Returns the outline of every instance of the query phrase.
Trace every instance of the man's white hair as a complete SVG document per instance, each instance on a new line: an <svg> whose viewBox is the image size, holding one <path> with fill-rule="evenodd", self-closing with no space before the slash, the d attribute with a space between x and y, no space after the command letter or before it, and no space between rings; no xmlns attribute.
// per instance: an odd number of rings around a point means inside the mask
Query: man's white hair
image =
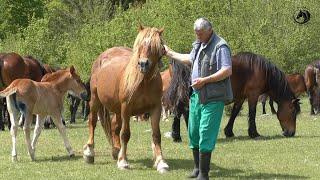
<svg viewBox="0 0 320 180"><path fill-rule="evenodd" d="M205 30L207 31L212 29L212 26L208 19L204 18L199 18L195 21L194 26L194 30L197 31L201 30Z"/></svg>

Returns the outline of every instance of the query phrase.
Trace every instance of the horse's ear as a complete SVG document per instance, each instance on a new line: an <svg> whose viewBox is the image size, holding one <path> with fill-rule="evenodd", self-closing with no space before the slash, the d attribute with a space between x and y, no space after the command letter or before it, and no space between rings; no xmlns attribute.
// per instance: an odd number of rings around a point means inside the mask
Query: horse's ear
<svg viewBox="0 0 320 180"><path fill-rule="evenodd" d="M139 32L143 30L144 28L139 22L138 29Z"/></svg>
<svg viewBox="0 0 320 180"><path fill-rule="evenodd" d="M75 69L73 65L71 65L70 69L70 73L73 74L75 73Z"/></svg>
<svg viewBox="0 0 320 180"><path fill-rule="evenodd" d="M164 28L160 28L162 29L158 30L158 31L161 36L164 30Z"/></svg>

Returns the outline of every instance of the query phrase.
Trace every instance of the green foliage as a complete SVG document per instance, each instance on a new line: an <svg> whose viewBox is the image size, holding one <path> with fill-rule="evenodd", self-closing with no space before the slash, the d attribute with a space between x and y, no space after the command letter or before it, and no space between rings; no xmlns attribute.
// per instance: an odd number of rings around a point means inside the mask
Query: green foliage
<svg viewBox="0 0 320 180"><path fill-rule="evenodd" d="M27 27L32 19L33 18L39 18L43 17L44 9L44 5L42 0L0 0L0 39L4 39L9 33L17 33L19 29Z"/></svg>
<svg viewBox="0 0 320 180"><path fill-rule="evenodd" d="M85 79L89 77L92 63L98 55L108 48L115 46L126 46L131 47L137 34L137 27L139 23L146 26L165 27L164 39L171 48L179 52L188 53L195 38L193 30L193 24L196 19L204 16L213 22L215 32L225 38L231 46L233 54L243 51L249 51L263 55L281 68L287 73L298 72L303 72L306 65L320 57L319 51L320 47L318 41L320 34L316 32L320 27L319 9L320 3L312 0L306 1L272 1L268 0L256 1L216 1L182 0L175 1L167 0L149 0L145 4L131 7L129 3L144 3L144 1L125 0L121 1L110 0L104 1L90 0L92 1L73 0L63 1L53 0L45 3L46 12L43 19L35 19L22 31L7 37L4 41L0 42L0 51L14 51L31 54L38 57L42 57L44 61L61 65L73 64L78 68ZM293 16L300 7L307 7L311 14L311 19L307 24L301 25L294 22ZM167 59L164 64L167 65Z"/></svg>

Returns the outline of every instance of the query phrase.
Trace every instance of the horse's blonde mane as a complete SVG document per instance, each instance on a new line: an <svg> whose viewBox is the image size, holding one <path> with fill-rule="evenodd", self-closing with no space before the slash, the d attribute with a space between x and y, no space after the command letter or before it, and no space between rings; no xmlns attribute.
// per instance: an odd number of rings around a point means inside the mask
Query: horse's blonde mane
<svg viewBox="0 0 320 180"><path fill-rule="evenodd" d="M145 27L144 29L140 30L135 40L133 48L133 55L132 55L126 68L124 73L125 87L125 93L127 93L128 101L129 103L133 94L136 90L144 78L145 74L141 73L138 67L138 64L141 47L146 45L149 46L150 51L148 56L151 57L158 58L157 60L158 62L161 56L162 56L163 50L161 34L162 30L159 30L156 28ZM149 73L148 72L149 79L151 79L157 75L158 72L159 74L159 69L158 64L154 64L154 61L153 64L153 72Z"/></svg>

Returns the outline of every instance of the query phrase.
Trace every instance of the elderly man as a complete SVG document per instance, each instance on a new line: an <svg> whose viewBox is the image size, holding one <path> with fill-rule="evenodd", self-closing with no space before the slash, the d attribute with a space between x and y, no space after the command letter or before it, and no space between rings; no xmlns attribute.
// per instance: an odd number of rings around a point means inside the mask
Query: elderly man
<svg viewBox="0 0 320 180"><path fill-rule="evenodd" d="M193 92L190 99L189 128L188 126L189 146L193 150L194 168L189 178L205 179L209 179L208 172L209 174L210 166L211 154L215 147L225 103L231 101L233 97L230 79L232 72L231 54L230 49L226 41L217 35L213 30L211 23L205 18L198 18L193 25L197 40L193 43L193 48L190 54L181 54L172 50L167 46L165 46L167 56L184 63L192 65L192 73L191 75Z"/></svg>

